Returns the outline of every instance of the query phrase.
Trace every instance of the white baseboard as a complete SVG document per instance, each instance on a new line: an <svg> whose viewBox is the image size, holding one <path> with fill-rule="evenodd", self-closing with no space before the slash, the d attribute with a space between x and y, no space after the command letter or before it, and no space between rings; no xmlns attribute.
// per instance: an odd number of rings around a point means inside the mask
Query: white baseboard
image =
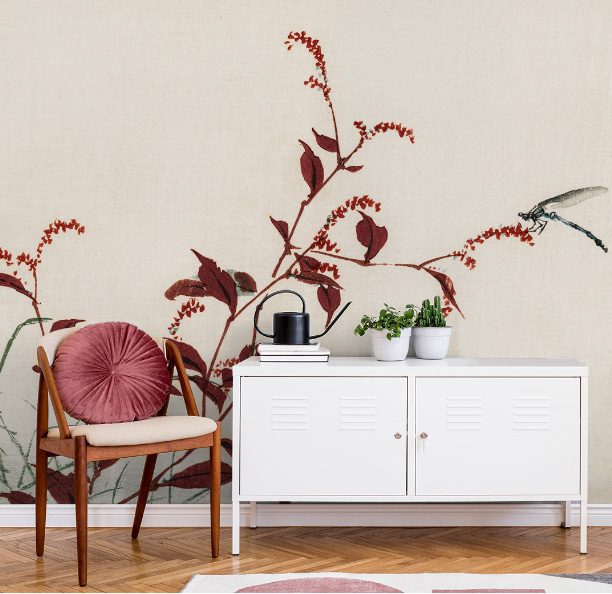
<svg viewBox="0 0 612 594"><path fill-rule="evenodd" d="M549 503L442 503L395 504L293 503L289 504L263 503L257 505L257 526L399 526L403 527L444 526L551 526L560 525L564 517L563 504ZM209 506L205 504L149 504L146 509L142 527L207 527L210 521ZM88 509L88 522L90 527L128 527L132 525L135 505L89 504ZM35 520L34 505L24 504L0 505L0 527L33 527ZM47 508L47 527L71 527L75 525L74 505L49 504ZM612 526L612 504L588 504L588 526ZM228 527L232 524L231 504L222 504L221 509L221 526ZM248 503L241 506L240 526L250 526L250 513ZM579 503L572 503L572 525L579 525Z"/></svg>

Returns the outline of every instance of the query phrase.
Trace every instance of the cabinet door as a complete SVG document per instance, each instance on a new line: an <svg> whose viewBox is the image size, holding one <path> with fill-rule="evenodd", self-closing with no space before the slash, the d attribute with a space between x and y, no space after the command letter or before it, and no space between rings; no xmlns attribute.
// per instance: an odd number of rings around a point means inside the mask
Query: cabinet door
<svg viewBox="0 0 612 594"><path fill-rule="evenodd" d="M405 378L243 377L241 383L240 495L284 496L399 495L406 495L406 445L407 383Z"/></svg>
<svg viewBox="0 0 612 594"><path fill-rule="evenodd" d="M580 378L418 378L416 382L416 495L514 495L536 495L579 494L580 456Z"/></svg>

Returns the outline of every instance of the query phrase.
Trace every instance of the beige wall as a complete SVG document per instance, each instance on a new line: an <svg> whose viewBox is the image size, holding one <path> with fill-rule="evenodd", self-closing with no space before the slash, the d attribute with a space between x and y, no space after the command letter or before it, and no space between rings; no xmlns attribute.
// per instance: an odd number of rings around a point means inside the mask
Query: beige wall
<svg viewBox="0 0 612 594"><path fill-rule="evenodd" d="M125 320L164 336L180 304L163 298L171 283L198 273L192 248L217 262L222 269L247 271L264 289L283 246L268 217L292 222L308 191L299 167L302 138L321 158L328 173L335 164L334 156L317 148L310 128L333 137L330 113L320 93L302 84L315 71L312 56L300 45L287 52L283 43L290 30L301 29L320 40L326 60L343 153L348 153L359 139L352 122L398 121L414 129L415 143L388 132L368 142L350 163L365 166L359 173L339 172L307 208L293 242L304 249L332 209L353 196L369 195L383 205L380 213L368 211L390 239L373 262L416 263L450 253L488 228L517 224L518 215L546 198L587 186L612 186L612 46L609 39L612 3L606 1L322 2L179 2L1 2L0 7L0 247L13 253L34 252L44 229L51 221L75 219L87 229L82 236L68 230L45 248L37 276L41 315L54 319ZM453 280L465 319L453 311L451 357L579 357L591 367L590 472L591 501L612 503L612 453L609 330L612 320L612 259L582 233L552 221L531 247L515 238L491 239L474 251L475 270L449 258L436 265ZM0 491L33 492L25 462L35 423L36 376L31 370L40 328L29 324L17 335L0 375L0 448L5 472ZM426 272L402 267L364 267L338 260L343 301L354 303L325 341L334 354L368 355L369 344L351 333L362 313L374 313L385 300L401 306L441 292L437 281ZM182 322L180 336L210 362L228 314L226 305L205 297L206 311ZM559 213L612 244L611 195L606 193ZM97 481L94 502L121 501L137 488L142 461L112 465ZM28 298L18 292L0 286L0 350L18 325L35 314ZM252 307L234 321L220 352L222 361L235 356L251 338ZM365 251L354 236L359 214L351 213L330 232L346 257L362 259ZM290 280L278 285L298 290L307 297L314 330L326 320L313 286ZM155 491L155 502L205 501L207 493L178 486ZM194 457L176 466L175 473L202 459ZM232 436L227 414L223 434ZM219 414L210 403L207 412L216 419Z"/></svg>

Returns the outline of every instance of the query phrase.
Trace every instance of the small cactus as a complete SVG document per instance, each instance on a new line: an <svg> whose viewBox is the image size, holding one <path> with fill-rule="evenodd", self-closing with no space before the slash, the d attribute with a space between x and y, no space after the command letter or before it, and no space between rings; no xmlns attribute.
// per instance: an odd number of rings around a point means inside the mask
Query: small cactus
<svg viewBox="0 0 612 594"><path fill-rule="evenodd" d="M415 319L414 324L417 327L446 327L446 321L441 306L441 300L440 296L435 296L433 302L433 306L428 298L422 302L422 306Z"/></svg>

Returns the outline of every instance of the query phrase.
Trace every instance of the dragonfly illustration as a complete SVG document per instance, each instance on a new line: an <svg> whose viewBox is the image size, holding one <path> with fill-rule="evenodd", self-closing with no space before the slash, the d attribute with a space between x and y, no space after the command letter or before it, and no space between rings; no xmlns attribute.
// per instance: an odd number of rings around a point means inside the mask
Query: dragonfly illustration
<svg viewBox="0 0 612 594"><path fill-rule="evenodd" d="M598 186L584 188L570 191L565 193L545 200L539 203L535 206L527 213L519 213L519 216L526 221L532 221L533 225L529 230L531 232L537 231L540 235L550 220L561 222L581 232L594 241L597 246L607 253L608 249L599 238L595 236L589 231L575 223L558 216L554 209L571 207L595 196L603 194L609 190L606 187Z"/></svg>

